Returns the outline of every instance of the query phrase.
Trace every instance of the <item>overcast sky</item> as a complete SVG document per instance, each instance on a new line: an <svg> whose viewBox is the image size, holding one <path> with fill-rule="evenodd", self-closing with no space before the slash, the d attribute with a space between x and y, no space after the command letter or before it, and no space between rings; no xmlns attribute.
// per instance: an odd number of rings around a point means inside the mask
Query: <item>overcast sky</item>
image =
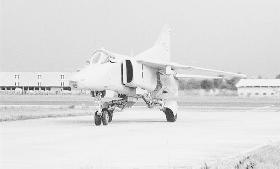
<svg viewBox="0 0 280 169"><path fill-rule="evenodd" d="M234 0L230 1L222 0L172 0L168 1L158 0L70 0L1 0L0 16L1 20L1 39L0 71L73 71L85 64L92 51L101 47L124 54L138 53L152 46L164 24L169 24L172 28L171 48L172 60L185 64L245 73L251 76L261 75L265 77L271 78L280 73L280 0Z"/></svg>

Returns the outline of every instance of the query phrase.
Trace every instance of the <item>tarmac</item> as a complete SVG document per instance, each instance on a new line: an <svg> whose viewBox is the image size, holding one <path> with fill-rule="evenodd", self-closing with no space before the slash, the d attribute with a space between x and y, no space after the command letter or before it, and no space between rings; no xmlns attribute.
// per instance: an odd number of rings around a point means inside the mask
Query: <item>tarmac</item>
<svg viewBox="0 0 280 169"><path fill-rule="evenodd" d="M195 168L201 166L204 162L209 163L225 158L234 156L258 146L280 140L280 109L278 104L273 103L249 105L250 104L241 104L230 106L230 104L212 103L205 106L201 105L193 104L183 106L179 109L178 120L174 123L170 123L166 122L164 114L160 111L155 109L148 109L138 106L114 114L113 122L106 126L95 126L93 120L93 116L65 117L3 122L0 123L0 168L3 169L51 169L84 169L131 168L182 168L186 169Z"/></svg>

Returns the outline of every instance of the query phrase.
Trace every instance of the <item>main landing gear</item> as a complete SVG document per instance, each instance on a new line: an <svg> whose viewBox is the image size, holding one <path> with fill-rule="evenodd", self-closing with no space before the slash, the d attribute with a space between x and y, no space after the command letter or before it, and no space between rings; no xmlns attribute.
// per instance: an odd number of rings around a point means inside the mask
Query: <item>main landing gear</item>
<svg viewBox="0 0 280 169"><path fill-rule="evenodd" d="M165 100L163 106L162 110L165 114L167 122L175 122L177 119L178 106L177 101L173 100Z"/></svg>
<svg viewBox="0 0 280 169"><path fill-rule="evenodd" d="M169 108L164 108L163 111L165 113L167 122L175 122L177 119L177 114L174 114L172 110Z"/></svg>
<svg viewBox="0 0 280 169"><path fill-rule="evenodd" d="M148 108L152 108L156 106L160 107L160 110L164 112L166 117L167 122L175 122L177 119L177 114L178 106L176 101L172 100L168 101L169 100L164 100L164 101L160 99L154 99L149 95L144 95L142 98L145 102L148 107Z"/></svg>

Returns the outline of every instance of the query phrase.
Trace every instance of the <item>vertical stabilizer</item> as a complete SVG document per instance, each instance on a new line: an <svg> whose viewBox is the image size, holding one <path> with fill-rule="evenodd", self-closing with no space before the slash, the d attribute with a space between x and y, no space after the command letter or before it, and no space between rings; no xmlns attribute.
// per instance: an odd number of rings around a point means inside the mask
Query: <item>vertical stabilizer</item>
<svg viewBox="0 0 280 169"><path fill-rule="evenodd" d="M166 62L170 61L170 36L171 30L169 26L167 25L165 25L162 29L162 30L158 38L153 47L137 55L136 58L139 60L144 60L154 62L162 62L162 61Z"/></svg>
<svg viewBox="0 0 280 169"><path fill-rule="evenodd" d="M165 25L162 29L160 34L156 42L155 41L155 46L159 46L159 47L163 48L163 50L169 53L170 53L170 38L171 28L167 25Z"/></svg>

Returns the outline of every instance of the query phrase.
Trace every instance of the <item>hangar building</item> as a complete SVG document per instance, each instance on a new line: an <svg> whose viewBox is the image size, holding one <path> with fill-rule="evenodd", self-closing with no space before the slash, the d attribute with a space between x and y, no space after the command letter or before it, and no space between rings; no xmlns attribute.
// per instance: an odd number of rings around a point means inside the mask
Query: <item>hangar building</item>
<svg viewBox="0 0 280 169"><path fill-rule="evenodd" d="M238 95L242 97L280 97L280 79L241 79L236 85L236 86L238 90Z"/></svg>
<svg viewBox="0 0 280 169"><path fill-rule="evenodd" d="M71 89L68 78L69 79L71 75L71 73L69 72L0 72L0 92L3 94L59 94L70 93Z"/></svg>

